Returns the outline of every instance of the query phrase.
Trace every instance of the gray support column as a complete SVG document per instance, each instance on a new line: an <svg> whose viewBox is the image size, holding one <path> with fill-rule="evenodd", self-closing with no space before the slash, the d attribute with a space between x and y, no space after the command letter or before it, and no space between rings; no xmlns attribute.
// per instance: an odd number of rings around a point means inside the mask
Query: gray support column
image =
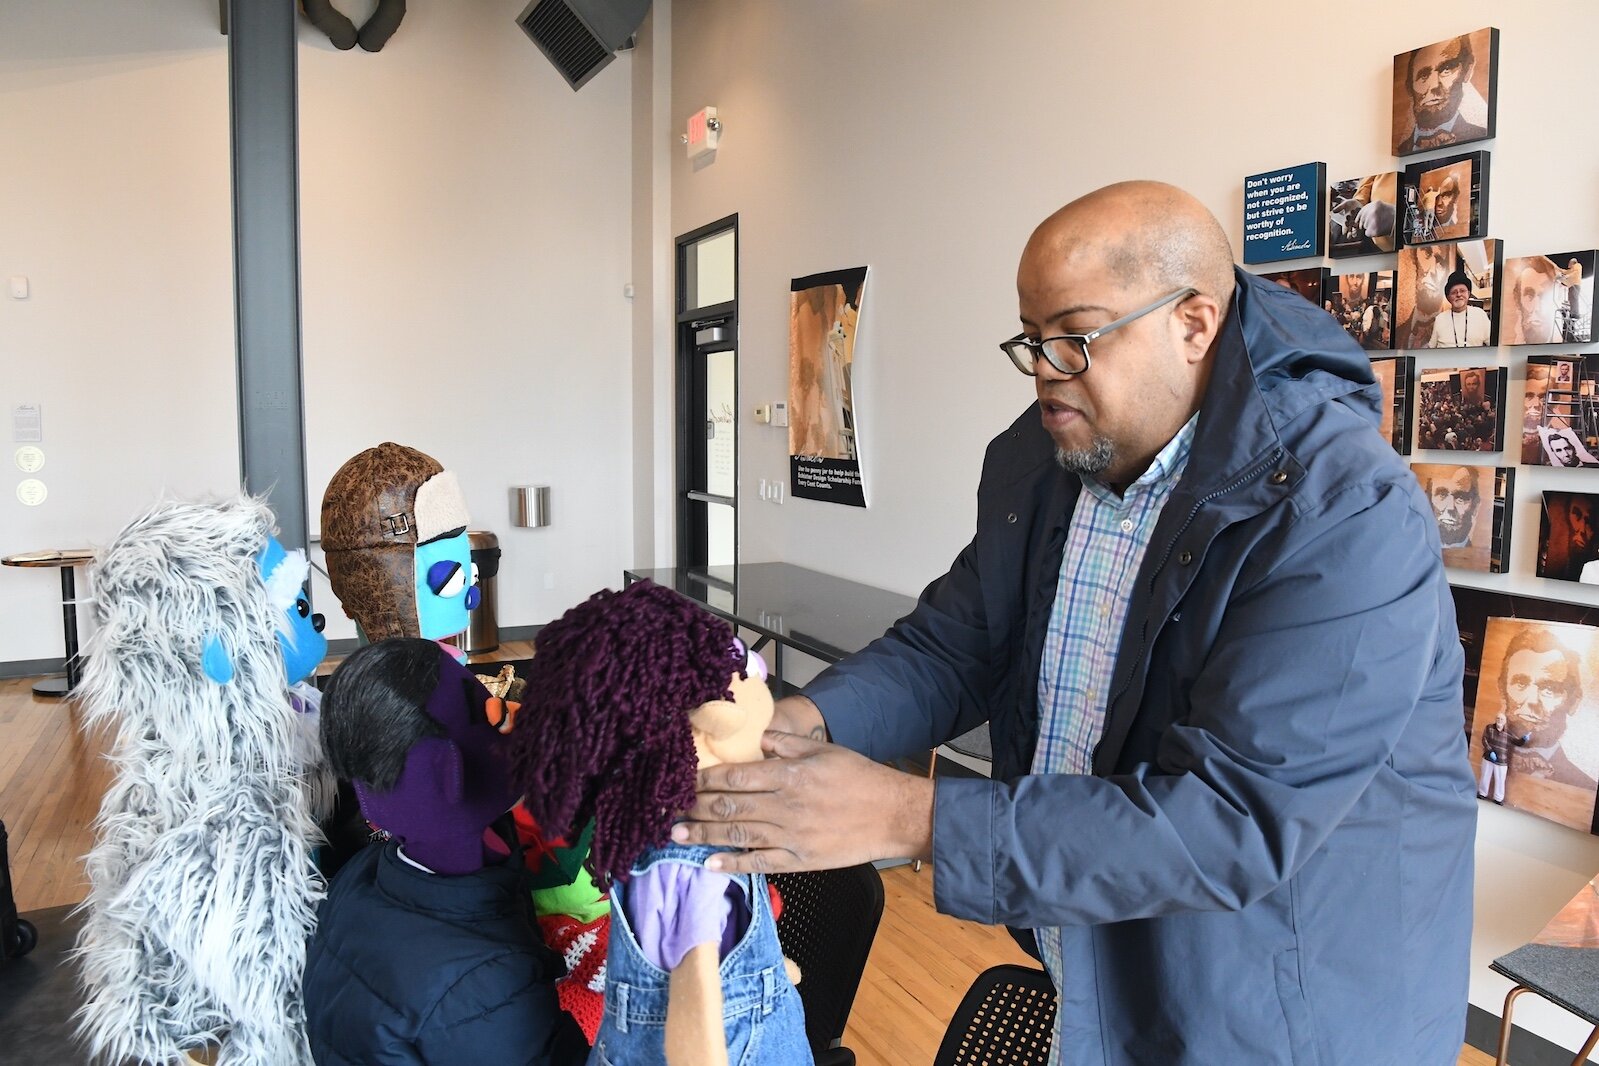
<svg viewBox="0 0 1599 1066"><path fill-rule="evenodd" d="M291 0L227 0L229 49L230 117L232 154L237 355L242 479L249 492L267 495L281 529L280 538L287 548L305 548L308 537L301 359L298 216L296 3Z"/></svg>

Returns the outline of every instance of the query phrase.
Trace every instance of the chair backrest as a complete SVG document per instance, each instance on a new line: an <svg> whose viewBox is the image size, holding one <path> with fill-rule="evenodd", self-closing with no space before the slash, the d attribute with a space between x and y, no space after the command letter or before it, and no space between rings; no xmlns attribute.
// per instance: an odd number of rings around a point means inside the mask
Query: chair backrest
<svg viewBox="0 0 1599 1066"><path fill-rule="evenodd" d="M978 975L950 1021L933 1066L978 1066L983 1063L1010 1066L1044 1066L1048 1063L1057 1002L1055 989L1047 973L1040 969L1008 964L991 968Z"/></svg>
<svg viewBox="0 0 1599 1066"><path fill-rule="evenodd" d="M777 924L779 939L786 956L798 963L802 977L798 990L804 1007L807 1036L814 1053L819 1054L841 1041L885 904L881 878L876 869L869 863L844 869L771 875L770 880L777 886L783 901L783 913Z"/></svg>

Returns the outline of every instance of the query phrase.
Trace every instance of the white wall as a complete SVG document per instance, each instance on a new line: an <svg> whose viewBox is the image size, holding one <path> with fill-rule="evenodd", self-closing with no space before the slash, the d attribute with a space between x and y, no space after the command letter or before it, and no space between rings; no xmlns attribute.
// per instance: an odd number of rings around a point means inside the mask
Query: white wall
<svg viewBox="0 0 1599 1066"><path fill-rule="evenodd" d="M631 268L630 148L631 60L622 55L575 95L514 22L523 0L459 0L411 5L398 32L380 53L339 52L303 21L300 37L301 216L308 481L313 528L327 481L343 460L386 439L417 447L458 473L475 527L497 531L505 557L498 584L501 626L544 623L600 587L619 587L623 568L633 562L631 453L631 306L622 293ZM542 530L511 528L508 488L530 483L551 485L553 522ZM317 608L329 614L331 637L354 634L319 578ZM376 0L339 5L358 24Z"/></svg>
<svg viewBox="0 0 1599 1066"><path fill-rule="evenodd" d="M0 553L104 544L130 516L164 493L184 496L228 492L238 481L225 38L220 36L214 2L56 0L0 5L0 277L28 276L32 295L22 302L0 294ZM0 661L48 659L63 654L57 571L3 569L0 578ZM47 501L34 509L19 504L14 487L24 476L13 463L11 407L20 402L42 403Z"/></svg>
<svg viewBox="0 0 1599 1066"><path fill-rule="evenodd" d="M505 625L539 624L605 584L633 561L630 306L621 293L630 271L630 58L624 55L575 95L514 23L521 0L464 0L415 6L382 53L338 52L308 24L300 25L301 241L309 497L314 530L325 481L355 451L390 438L427 450L460 476L475 523L501 534L500 620ZM0 7L0 144L6 145L5 208L0 214L0 276L29 275L34 293L26 302L0 297L0 414L21 401L44 407L47 503L31 509L17 503L8 433L0 488L0 553L100 543L161 492L187 497L235 490L239 476L235 390L226 40L209 1L64 2ZM0 573L0 662L60 656L59 583L53 570ZM509 527L508 487L525 482L552 486L554 524L536 532ZM329 636L354 634L320 579L318 607L330 616ZM376 0L354 0L342 8L360 23Z"/></svg>
<svg viewBox="0 0 1599 1066"><path fill-rule="evenodd" d="M1489 24L1502 29L1499 135L1492 164L1490 235L1505 240L1507 256L1599 245L1599 132L1578 82L1599 31L1599 9L1581 0L1516 5L1461 0L1447 8L1354 0L1338 8L1248 1L1225 5L1016 2L975 6L950 0L882 3L674 0L672 125L710 103L726 124L716 162L694 171L677 152L671 183L674 234L737 211L741 238L741 559L781 559L911 593L942 570L970 534L982 446L1031 401L1032 391L994 346L1016 330L1014 262L1031 228L1054 207L1112 180L1149 176L1182 185L1208 204L1240 244L1244 174L1321 159L1334 178L1394 168L1388 145L1390 67L1394 53ZM780 506L758 501L754 483L788 476L785 431L753 423L754 405L785 396L787 281L806 273L867 263L872 268L855 359L867 511L792 499ZM1526 941L1599 867L1599 841L1517 812L1492 807L1482 811L1472 1001L1497 1015L1507 983L1486 970L1490 959ZM1599 603L1599 591L1532 577L1538 491L1551 486L1599 489L1599 475L1520 469L1513 574L1460 580L1537 595ZM1522 1001L1518 1022L1574 1049L1587 1030L1554 1007ZM1499 359L1514 370L1507 410L1518 414L1525 359L1506 350ZM1420 366L1446 365L1447 356L1422 356Z"/></svg>

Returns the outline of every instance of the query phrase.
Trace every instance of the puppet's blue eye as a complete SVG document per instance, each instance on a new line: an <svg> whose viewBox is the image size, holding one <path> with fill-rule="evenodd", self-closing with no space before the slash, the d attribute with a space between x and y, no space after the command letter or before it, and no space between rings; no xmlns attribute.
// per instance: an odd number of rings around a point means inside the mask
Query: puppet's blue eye
<svg viewBox="0 0 1599 1066"><path fill-rule="evenodd" d="M459 594L465 586L465 573L460 564L451 560L441 560L431 565L427 573L427 584L434 594L443 597L452 597Z"/></svg>

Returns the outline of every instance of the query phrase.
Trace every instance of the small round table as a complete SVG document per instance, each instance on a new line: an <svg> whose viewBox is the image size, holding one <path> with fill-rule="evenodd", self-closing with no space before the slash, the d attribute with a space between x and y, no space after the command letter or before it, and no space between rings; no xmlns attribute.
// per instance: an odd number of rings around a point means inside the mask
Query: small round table
<svg viewBox="0 0 1599 1066"><path fill-rule="evenodd" d="M0 565L34 568L53 567L61 571L62 611L65 642L64 677L46 678L33 686L34 695L59 698L70 694L78 683L81 664L77 629L75 580L74 571L76 567L86 565L93 560L93 551L88 549L66 549L24 553L0 558Z"/></svg>

